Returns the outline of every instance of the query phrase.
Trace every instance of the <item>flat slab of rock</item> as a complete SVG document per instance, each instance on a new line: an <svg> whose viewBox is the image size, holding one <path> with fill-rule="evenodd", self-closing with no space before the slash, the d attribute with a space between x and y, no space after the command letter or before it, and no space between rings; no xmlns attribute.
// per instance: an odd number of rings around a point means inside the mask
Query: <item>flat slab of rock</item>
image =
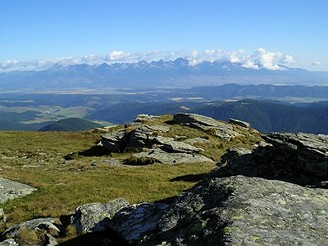
<svg viewBox="0 0 328 246"><path fill-rule="evenodd" d="M229 123L236 124L238 125L246 128L250 128L251 125L248 122L236 119L230 118L229 121Z"/></svg>
<svg viewBox="0 0 328 246"><path fill-rule="evenodd" d="M237 136L240 136L241 134L235 131L231 125L227 123L218 121L210 117L205 116L197 114L189 113L182 113L174 115L173 120L174 123L181 124L187 126L205 131L209 131L213 132L213 134L221 138L229 140Z"/></svg>
<svg viewBox="0 0 328 246"><path fill-rule="evenodd" d="M158 148L154 149L147 151L133 154L132 156L136 158L150 158L154 159L158 162L160 163L171 164L188 163L203 162L213 162L213 160L207 157L198 154L180 153L169 153Z"/></svg>
<svg viewBox="0 0 328 246"><path fill-rule="evenodd" d="M159 136L154 139L156 143L162 145L161 149L168 152L185 153L198 153L202 151L203 151L203 149L195 147L189 144L179 141L175 141L174 138L171 138Z"/></svg>
<svg viewBox="0 0 328 246"><path fill-rule="evenodd" d="M16 198L28 195L37 190L37 189L28 185L17 182L0 177L0 204Z"/></svg>
<svg viewBox="0 0 328 246"><path fill-rule="evenodd" d="M195 187L179 196L170 208L166 210L159 220L157 230L144 238L138 245L327 245L328 239L328 199L328 190L307 188L297 185L281 181L241 176L231 176L233 177L208 179L198 183Z"/></svg>

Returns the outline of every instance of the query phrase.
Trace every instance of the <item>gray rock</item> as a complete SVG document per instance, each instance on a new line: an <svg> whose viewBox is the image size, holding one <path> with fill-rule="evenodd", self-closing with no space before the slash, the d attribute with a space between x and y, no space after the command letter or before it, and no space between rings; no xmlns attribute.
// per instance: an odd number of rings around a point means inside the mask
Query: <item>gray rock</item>
<svg viewBox="0 0 328 246"><path fill-rule="evenodd" d="M169 209L161 216L156 231L147 234L138 245L327 245L328 239L328 199L328 190L307 188L281 181L241 176L235 176L226 178L213 178L201 182L192 189L180 195Z"/></svg>
<svg viewBox="0 0 328 246"><path fill-rule="evenodd" d="M305 186L306 185L321 187L325 186L323 182L328 180L328 156L327 152L328 146L328 142L317 135L311 134L292 134L274 133L263 137L271 143L268 145L260 146L254 150L242 151L238 151L235 149L231 149L222 157L217 169L211 173L212 176L223 177L234 175L241 175L261 177L269 179L277 179L294 183Z"/></svg>
<svg viewBox="0 0 328 246"><path fill-rule="evenodd" d="M155 142L154 137L155 137L160 133L169 131L169 127L165 126L159 126L153 125L155 126L147 125L142 125L138 127L135 130L130 133L129 142L127 146L127 147L134 148L150 148L154 143Z"/></svg>
<svg viewBox="0 0 328 246"><path fill-rule="evenodd" d="M106 148L111 152L122 152L128 149L150 148L154 143L154 138L160 133L164 132L168 132L170 128L167 126L156 125L152 125L136 124L134 130L130 132L123 129L118 130L101 136L102 138L99 144L100 145Z"/></svg>
<svg viewBox="0 0 328 246"><path fill-rule="evenodd" d="M138 114L134 121L135 122L142 122L154 119L156 119L160 116L156 116L147 114Z"/></svg>
<svg viewBox="0 0 328 246"><path fill-rule="evenodd" d="M240 136L241 134L235 131L231 125L227 123L218 121L210 117L205 116L197 114L187 113L180 113L173 116L173 122L194 128L209 132L221 138L225 139L230 140L235 137Z"/></svg>
<svg viewBox="0 0 328 246"><path fill-rule="evenodd" d="M158 148L154 149L151 149L147 151L142 152L133 154L132 156L136 158L150 158L154 159L158 162L160 163L171 164L188 163L207 162L213 162L213 160L204 156L198 154L180 153L169 153Z"/></svg>
<svg viewBox="0 0 328 246"><path fill-rule="evenodd" d="M28 195L37 190L37 189L25 184L20 183L15 181L13 181L0 177L0 204L16 198Z"/></svg>
<svg viewBox="0 0 328 246"><path fill-rule="evenodd" d="M97 224L101 221L106 218L111 218L121 209L129 205L129 203L121 198L119 198L105 203L93 203L82 205L76 208L74 215L72 215L71 220L71 224L75 225L78 233L83 233L95 231L100 231L105 229L98 225Z"/></svg>
<svg viewBox="0 0 328 246"><path fill-rule="evenodd" d="M264 139L273 145L277 149L284 149L293 152L297 153L299 162L300 163L299 167L300 171L306 172L312 176L317 176L323 179L328 180L328 136L302 133L292 134L294 133L271 133L264 137Z"/></svg>
<svg viewBox="0 0 328 246"><path fill-rule="evenodd" d="M167 209L168 205L161 203L144 203L140 204L137 204L126 207L121 210L114 216L112 220L107 221L104 226L106 226L113 229L121 235L124 239L132 244L138 242L142 239L143 235L148 234L155 230L157 226L159 219L165 210Z"/></svg>
<svg viewBox="0 0 328 246"><path fill-rule="evenodd" d="M230 118L229 121L229 123L235 124L246 128L250 128L251 125L249 125L251 124L245 121L243 121L236 119Z"/></svg>
<svg viewBox="0 0 328 246"><path fill-rule="evenodd" d="M57 236L62 233L63 227L56 223L56 218L40 218L24 222L9 228L2 233L1 238L10 238L14 239L9 241L5 243L13 243L17 242L19 246L20 245L31 245L33 245L29 243L34 243L34 245L49 245L50 241L49 240L49 236L53 235ZM33 242L28 242L25 240L31 240L31 238L25 238L21 234L21 230L25 230L33 232L34 231L37 238L33 238ZM16 245L14 244L3 244L6 245ZM55 245L52 240L52 245Z"/></svg>
<svg viewBox="0 0 328 246"><path fill-rule="evenodd" d="M0 246L18 246L19 244L13 239L9 239L5 240L1 242L0 241Z"/></svg>
<svg viewBox="0 0 328 246"><path fill-rule="evenodd" d="M99 144L107 149L111 152L122 152L124 149L126 145L126 137L125 130L120 130L109 133L101 135L101 139L102 138Z"/></svg>
<svg viewBox="0 0 328 246"><path fill-rule="evenodd" d="M189 113L181 113L173 116L173 121L178 124L182 124L186 125L191 124L197 127L198 128L203 129L204 126L211 127L215 127L219 125L221 123L216 120L210 117L205 116L197 114Z"/></svg>
<svg viewBox="0 0 328 246"><path fill-rule="evenodd" d="M172 138L171 138L159 136L154 139L157 144L162 145L161 148L163 150L168 152L187 153L198 153L204 150L200 148L197 148L189 144L183 142L177 141L176 141Z"/></svg>

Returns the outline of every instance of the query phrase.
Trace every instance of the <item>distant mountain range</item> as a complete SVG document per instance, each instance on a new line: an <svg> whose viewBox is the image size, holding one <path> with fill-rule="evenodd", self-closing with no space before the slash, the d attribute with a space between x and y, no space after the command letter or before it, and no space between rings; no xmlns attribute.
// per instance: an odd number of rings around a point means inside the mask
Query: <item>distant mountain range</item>
<svg viewBox="0 0 328 246"><path fill-rule="evenodd" d="M165 61L161 60L152 62L140 61L136 63L122 63L89 65L87 64L64 66L58 64L46 70L38 71L15 71L4 73L0 73L0 85L2 92L9 91L40 91L49 90L64 91L71 90L80 92L85 90L102 91L103 89L124 88L136 89L153 87L162 88L168 87L183 88L190 88L195 86L220 85L228 83L247 84L263 84L316 85L328 85L328 72L311 72L303 69L289 68L281 65L279 70L271 70L261 67L257 69L243 67L241 63L221 62L203 62L193 66L189 65L189 61L182 58L179 58L173 61Z"/></svg>

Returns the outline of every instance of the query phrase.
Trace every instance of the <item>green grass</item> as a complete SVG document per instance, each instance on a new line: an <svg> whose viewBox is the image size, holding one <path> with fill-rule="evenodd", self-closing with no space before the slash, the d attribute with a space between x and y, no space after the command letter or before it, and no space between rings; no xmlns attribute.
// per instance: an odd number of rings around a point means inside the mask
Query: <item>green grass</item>
<svg viewBox="0 0 328 246"><path fill-rule="evenodd" d="M196 182L172 181L174 178L188 174L203 174L214 168L214 164L202 163L197 164L163 165L157 164L139 167L123 166L110 166L107 161L111 156L88 157L77 154L73 160L65 161L64 157L72 152L84 151L93 147L99 138L99 134L90 132L85 133L67 132L0 132L0 143L2 163L0 175L6 178L28 184L38 188L37 192L23 198L12 200L2 205L8 218L7 220L8 226L29 219L48 216L57 217L61 215L70 213L74 208L82 204L93 202L104 202L118 197L122 197L131 203L159 201L177 195L182 191L191 187Z"/></svg>
<svg viewBox="0 0 328 246"><path fill-rule="evenodd" d="M108 162L109 158L129 159L130 153L116 153L109 155L87 156L82 153L95 147L100 138L100 132L94 130L82 132L0 132L0 159L1 165L0 176L13 180L28 184L39 189L35 193L22 198L13 200L1 205L7 216L7 227L23 221L39 217L57 217L71 213L77 206L92 202L105 202L115 198L121 197L132 203L160 201L178 195L182 191L190 188L201 178L203 174L207 173L215 167L215 163L174 164L176 165L156 164L144 166L110 166ZM167 124L171 130L164 135L169 137L180 136L187 136L188 138L201 137L208 139L210 143L196 145L204 149L204 154L217 162L228 147L250 146L259 140L258 134L249 132L241 128L237 130L246 132L249 136L236 139L232 141L222 140L206 132L178 125ZM170 116L166 116L147 122L147 124L163 124L173 118ZM73 156L68 160L64 160L67 155ZM109 130L115 130L120 127L114 127Z"/></svg>

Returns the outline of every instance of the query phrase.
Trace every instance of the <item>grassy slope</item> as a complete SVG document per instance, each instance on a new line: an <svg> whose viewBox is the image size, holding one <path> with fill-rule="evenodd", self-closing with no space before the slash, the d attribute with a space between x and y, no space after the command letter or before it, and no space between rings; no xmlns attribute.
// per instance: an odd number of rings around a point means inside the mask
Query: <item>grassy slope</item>
<svg viewBox="0 0 328 246"><path fill-rule="evenodd" d="M48 216L57 217L71 212L76 207L82 204L93 202L104 202L119 197L123 197L131 203L159 201L176 195L194 185L203 174L208 172L215 167L215 164L204 163L171 165L156 164L148 166L137 167L125 166L110 166L107 161L112 157L107 155L97 156L86 156L78 154L95 146L101 133L89 131L90 132L0 132L0 151L1 170L0 175L6 178L26 183L38 188L38 192L23 198L14 200L2 205L8 218L7 226L32 218ZM246 139L239 139L234 142L220 140L206 133L196 130L173 125L170 135L188 135L205 137L212 141L211 147L206 149L204 154L217 160L224 152L226 148L233 146L243 146L258 141L257 137ZM130 153L112 154L114 158L128 157ZM73 152L74 159L68 161L63 158ZM182 177L188 177L187 181Z"/></svg>

